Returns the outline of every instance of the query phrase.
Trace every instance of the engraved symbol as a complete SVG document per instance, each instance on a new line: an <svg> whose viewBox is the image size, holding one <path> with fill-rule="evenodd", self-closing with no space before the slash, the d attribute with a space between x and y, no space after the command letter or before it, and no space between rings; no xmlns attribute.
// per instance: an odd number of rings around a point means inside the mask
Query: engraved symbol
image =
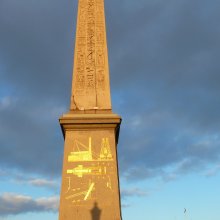
<svg viewBox="0 0 220 220"><path fill-rule="evenodd" d="M68 162L83 161L91 161L93 160L92 155L91 141L92 141L90 136L89 139L89 147L88 147L76 140L75 139L74 147L79 151L70 152L70 155L68 157ZM85 149L84 151L80 149Z"/></svg>
<svg viewBox="0 0 220 220"><path fill-rule="evenodd" d="M84 22L86 19L86 10L84 8L80 10L79 15L79 20L80 22Z"/></svg>
<svg viewBox="0 0 220 220"><path fill-rule="evenodd" d="M82 191L81 188L74 189L71 191L74 191L74 193L70 195L65 197L67 200L72 199L79 197L84 196L82 200L82 198L77 200L78 202L79 200L79 202L83 200L85 201L89 198L91 198L91 194L94 189L95 183L93 182L89 184L89 188L85 190ZM74 199L73 202L76 202Z"/></svg>
<svg viewBox="0 0 220 220"><path fill-rule="evenodd" d="M80 37L76 38L78 39L78 44L80 47L85 45L86 43L86 38L84 37Z"/></svg>
<svg viewBox="0 0 220 220"><path fill-rule="evenodd" d="M68 187L66 193L68 193L70 191L71 185L70 186L71 182L71 178L69 177L67 177L68 181Z"/></svg>
<svg viewBox="0 0 220 220"><path fill-rule="evenodd" d="M83 165L78 165L78 166L72 169L68 169L67 172L67 174L72 174L77 176L81 178L84 176L82 175L101 175L102 173L102 168L100 166L96 167L83 167Z"/></svg>
<svg viewBox="0 0 220 220"><path fill-rule="evenodd" d="M97 51L97 66L104 66L104 54L103 50L99 48Z"/></svg>
<svg viewBox="0 0 220 220"><path fill-rule="evenodd" d="M111 152L108 138L102 138L102 144L100 154L100 159L103 160L112 160L113 158Z"/></svg>
<svg viewBox="0 0 220 220"><path fill-rule="evenodd" d="M100 69L98 70L97 71L97 87L104 90L105 88L105 79L104 70Z"/></svg>
<svg viewBox="0 0 220 220"><path fill-rule="evenodd" d="M95 73L94 69L90 68L92 67L87 67L87 85L88 89L95 88L94 79L94 71Z"/></svg>
<svg viewBox="0 0 220 220"><path fill-rule="evenodd" d="M77 85L77 89L81 89L80 90L84 88L85 82L85 76L83 74L80 74L76 75L77 84L75 85Z"/></svg>
<svg viewBox="0 0 220 220"><path fill-rule="evenodd" d="M96 37L97 41L97 43L102 44L104 44L104 36L102 31L100 30L101 31L97 31Z"/></svg>
<svg viewBox="0 0 220 220"><path fill-rule="evenodd" d="M77 30L78 37L79 36L81 36L81 38L84 34L84 28L81 26L79 26Z"/></svg>
<svg viewBox="0 0 220 220"><path fill-rule="evenodd" d="M100 153L98 154L93 151L92 150L92 139L93 138L89 137L89 142L88 146L85 145L77 140L74 141L74 145L73 149L68 156L68 162L76 162L81 161L79 162L92 161L109 161L113 160L113 157L111 151L109 142L109 138L102 138ZM100 173L100 168L102 172L104 170L99 167L101 166L91 167L83 167L81 164L77 167L71 170L68 170L68 173L74 174L79 173L89 173L88 169L89 170L92 170L90 171L96 173Z"/></svg>
<svg viewBox="0 0 220 220"><path fill-rule="evenodd" d="M103 9L102 6L98 6L97 8L96 17L98 21L102 21L104 17Z"/></svg>
<svg viewBox="0 0 220 220"><path fill-rule="evenodd" d="M91 184L88 191L87 192L84 198L84 200L87 200L88 197L91 193L94 187L94 183L91 183Z"/></svg>
<svg viewBox="0 0 220 220"><path fill-rule="evenodd" d="M110 177L108 175L108 182L106 183L107 187L108 188L112 190L112 186Z"/></svg>
<svg viewBox="0 0 220 220"><path fill-rule="evenodd" d="M84 65L84 57L85 57L84 53L80 52L78 52L77 55L77 65L81 67L85 66Z"/></svg>

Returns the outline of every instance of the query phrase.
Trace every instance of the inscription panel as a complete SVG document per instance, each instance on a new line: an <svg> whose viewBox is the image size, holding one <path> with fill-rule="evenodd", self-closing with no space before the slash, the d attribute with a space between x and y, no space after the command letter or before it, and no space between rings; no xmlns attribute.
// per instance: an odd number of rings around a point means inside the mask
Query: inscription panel
<svg viewBox="0 0 220 220"><path fill-rule="evenodd" d="M66 134L63 170L61 200L61 209L60 216L62 217L66 215L71 217L73 219L91 219L91 214L90 211L96 202L102 211L101 219L107 220L118 219L120 215L119 211L120 209L119 198L117 168L117 159L114 132L113 130L97 131L67 131ZM79 216L83 213L84 217L82 218ZM80 208L82 213L77 212Z"/></svg>

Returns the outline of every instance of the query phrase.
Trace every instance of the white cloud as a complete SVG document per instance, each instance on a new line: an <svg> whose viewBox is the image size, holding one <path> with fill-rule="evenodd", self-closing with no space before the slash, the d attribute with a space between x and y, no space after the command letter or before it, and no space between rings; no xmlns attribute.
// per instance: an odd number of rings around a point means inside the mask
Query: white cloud
<svg viewBox="0 0 220 220"><path fill-rule="evenodd" d="M51 197L46 197L37 199L36 202L38 205L44 207L45 210L50 211L57 211L59 206L59 198L58 196L55 196Z"/></svg>
<svg viewBox="0 0 220 220"><path fill-rule="evenodd" d="M57 196L48 197L35 199L29 196L16 194L10 193L5 193L1 195L0 196L0 216L16 215L18 214L30 212L47 212L52 211L50 212L55 212L58 210L59 202L59 197Z"/></svg>
<svg viewBox="0 0 220 220"><path fill-rule="evenodd" d="M3 181L9 181L14 184L21 185L28 185L34 187L42 188L46 188L53 191L55 190L55 191L59 190L61 180L56 178L52 179L48 179L41 177L31 176L28 174L23 174L16 170L4 169L0 169L0 178L1 176L0 182Z"/></svg>

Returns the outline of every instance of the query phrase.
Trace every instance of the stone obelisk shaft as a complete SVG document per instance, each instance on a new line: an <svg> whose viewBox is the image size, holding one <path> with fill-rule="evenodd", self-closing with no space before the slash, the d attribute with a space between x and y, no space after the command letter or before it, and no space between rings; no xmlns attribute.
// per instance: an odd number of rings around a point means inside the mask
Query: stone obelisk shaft
<svg viewBox="0 0 220 220"><path fill-rule="evenodd" d="M104 4L103 0L79 0L78 7L78 12L76 36L75 48L74 63L74 74L72 87L71 106L71 110L111 110L110 88L109 83L109 74L108 57L106 37L105 17L104 10Z"/></svg>

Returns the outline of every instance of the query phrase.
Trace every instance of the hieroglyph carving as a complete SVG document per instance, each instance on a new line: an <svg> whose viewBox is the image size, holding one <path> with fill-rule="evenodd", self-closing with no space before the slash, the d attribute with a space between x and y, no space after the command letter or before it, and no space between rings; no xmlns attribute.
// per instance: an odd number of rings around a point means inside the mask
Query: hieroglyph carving
<svg viewBox="0 0 220 220"><path fill-rule="evenodd" d="M111 109L109 81L108 59L107 52L107 48L105 26L104 4L103 0L79 0L79 5L77 26L76 41L75 49L74 68L74 75L73 79L71 108L72 110L76 109L80 110L93 109Z"/></svg>

